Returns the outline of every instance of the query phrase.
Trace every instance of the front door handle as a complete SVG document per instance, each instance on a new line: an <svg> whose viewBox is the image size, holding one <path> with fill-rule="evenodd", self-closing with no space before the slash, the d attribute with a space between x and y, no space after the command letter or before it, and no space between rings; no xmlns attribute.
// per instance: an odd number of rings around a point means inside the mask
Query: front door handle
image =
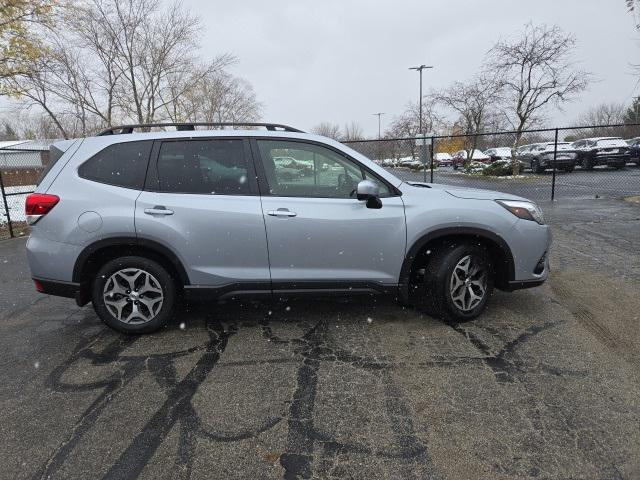
<svg viewBox="0 0 640 480"><path fill-rule="evenodd" d="M174 214L173 210L170 210L163 206L155 206L152 208L148 208L144 209L144 213L150 215L172 215Z"/></svg>
<svg viewBox="0 0 640 480"><path fill-rule="evenodd" d="M285 208L280 208L276 210L271 210L267 212L268 215L278 217L295 217L297 214Z"/></svg>

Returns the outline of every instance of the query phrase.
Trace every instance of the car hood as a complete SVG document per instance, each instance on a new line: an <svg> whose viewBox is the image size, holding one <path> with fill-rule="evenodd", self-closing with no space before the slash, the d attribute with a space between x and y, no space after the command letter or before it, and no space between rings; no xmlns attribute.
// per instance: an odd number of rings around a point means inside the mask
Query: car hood
<svg viewBox="0 0 640 480"><path fill-rule="evenodd" d="M492 200L500 199L505 200L518 200L531 201L525 198L502 192L464 187L441 184L431 184L419 182L404 182L415 187L420 187L443 191L455 197L463 199Z"/></svg>

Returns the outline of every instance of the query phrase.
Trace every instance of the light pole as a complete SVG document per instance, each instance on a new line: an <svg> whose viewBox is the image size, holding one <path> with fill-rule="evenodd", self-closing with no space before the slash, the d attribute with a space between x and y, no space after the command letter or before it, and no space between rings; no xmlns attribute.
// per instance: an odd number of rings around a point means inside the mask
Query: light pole
<svg viewBox="0 0 640 480"><path fill-rule="evenodd" d="M377 151L378 149L378 160L381 160L381 147L380 143L381 137L381 116L386 113L382 112L372 114L375 116L378 116L378 142L379 140Z"/></svg>
<svg viewBox="0 0 640 480"><path fill-rule="evenodd" d="M419 133L422 134L424 133L422 129L422 97L423 99L422 90L422 74L424 69L430 69L434 68L433 66L422 65L415 67L411 67L408 69L419 71L420 82L419 91Z"/></svg>
<svg viewBox="0 0 640 480"><path fill-rule="evenodd" d="M378 116L378 140L382 139L381 138L381 115L383 115L386 113L384 112L373 113L374 116Z"/></svg>
<svg viewBox="0 0 640 480"><path fill-rule="evenodd" d="M426 184L426 150L425 139L423 130L422 113L422 102L423 98L422 89L422 74L424 69L432 69L434 66L428 66L423 64L416 67L411 67L408 69L419 71L419 131L419 135L422 139L421 152L421 156L423 160L423 179Z"/></svg>

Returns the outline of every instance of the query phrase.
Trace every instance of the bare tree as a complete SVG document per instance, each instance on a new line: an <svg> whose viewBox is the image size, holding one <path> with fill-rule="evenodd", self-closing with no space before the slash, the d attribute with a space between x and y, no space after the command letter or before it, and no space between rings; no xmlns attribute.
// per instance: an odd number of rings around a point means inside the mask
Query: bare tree
<svg viewBox="0 0 640 480"><path fill-rule="evenodd" d="M257 100L252 87L247 82L224 71L210 71L200 77L195 84L181 95L176 95L175 101L168 103L167 108L167 115L173 121L238 122L250 122L261 119L262 106Z"/></svg>
<svg viewBox="0 0 640 480"><path fill-rule="evenodd" d="M58 28L46 34L46 54L32 58L23 72L8 79L7 90L22 107L32 111L41 110L47 115L63 137L83 135L113 123L131 121L145 123L163 120L250 121L259 119L262 110L250 84L224 71L235 59L229 54L219 55L204 63L196 54L198 49L197 36L199 20L182 9L179 3L163 8L158 0L89 0L81 3L70 3L65 15L58 16Z"/></svg>
<svg viewBox="0 0 640 480"><path fill-rule="evenodd" d="M341 129L339 125L328 122L322 122L311 129L312 133L334 139L335 140L341 140L342 136Z"/></svg>
<svg viewBox="0 0 640 480"><path fill-rule="evenodd" d="M624 104L612 102L614 103L601 103L590 108L578 117L576 122L576 126L592 127L584 134L590 136L599 136L624 135L625 127L607 127L610 125L619 125L625 123L625 116L626 108Z"/></svg>
<svg viewBox="0 0 640 480"><path fill-rule="evenodd" d="M406 110L399 116L394 118L391 123L389 130L385 133L385 137L399 138L416 137L420 134L419 121L419 105L417 102L408 104ZM441 120L436 110L436 106L432 99L428 99L422 104L423 114L423 131L433 131L437 125L441 124ZM416 159L417 149L415 140L404 140L398 142L398 150L407 152Z"/></svg>
<svg viewBox="0 0 640 480"><path fill-rule="evenodd" d="M31 109L34 107L40 107L49 117L58 129L61 135L65 138L69 138L69 133L63 124L62 114L56 110L56 95L51 89L56 75L55 71L58 67L57 63L50 57L41 57L33 60L27 65L26 71L19 76L11 77L7 79L5 84L7 89L14 96L22 99L25 109Z"/></svg>
<svg viewBox="0 0 640 480"><path fill-rule="evenodd" d="M515 150L524 130L537 118L542 117L549 106L561 107L562 103L574 99L576 95L586 89L590 81L590 74L575 68L571 58L576 42L574 36L564 33L559 27L543 25L539 26L528 24L520 38L508 40L500 40L488 53L487 70L497 75L500 81L502 98L504 107L503 113L516 133L513 146L514 175L519 174L519 162L515 161Z"/></svg>
<svg viewBox="0 0 640 480"><path fill-rule="evenodd" d="M364 134L361 126L357 122L353 121L352 122L345 124L343 137L342 140L346 142L360 140L364 139Z"/></svg>
<svg viewBox="0 0 640 480"><path fill-rule="evenodd" d="M92 0L88 10L97 25L103 29L100 36L107 39L115 53L111 61L122 81L117 84L115 95L121 109L141 123L153 122L160 111L165 111L167 106L187 91L208 74L226 67L233 59L228 55L221 55L205 66L194 71L193 65L197 63L193 53L197 47L196 37L200 26L199 19L186 12L178 2L161 11L159 0Z"/></svg>
<svg viewBox="0 0 640 480"><path fill-rule="evenodd" d="M492 110L496 105L498 92L501 86L494 78L486 76L479 76L466 83L455 82L449 87L441 91L432 94L433 101L442 105L459 115L462 133L469 135L466 142L467 158L472 160L473 154L478 145L478 134L483 132L489 120L494 119Z"/></svg>
<svg viewBox="0 0 640 480"><path fill-rule="evenodd" d="M625 0L629 12L633 14L637 29L640 29L640 0Z"/></svg>

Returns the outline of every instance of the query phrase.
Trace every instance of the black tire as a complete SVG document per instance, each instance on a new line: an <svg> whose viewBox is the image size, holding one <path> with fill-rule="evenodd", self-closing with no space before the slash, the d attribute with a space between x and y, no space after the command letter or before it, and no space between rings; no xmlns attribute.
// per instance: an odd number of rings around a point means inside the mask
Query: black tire
<svg viewBox="0 0 640 480"><path fill-rule="evenodd" d="M572 165L570 166L562 167L561 170L567 173L570 173L574 171L575 167L576 166Z"/></svg>
<svg viewBox="0 0 640 480"><path fill-rule="evenodd" d="M582 169L587 170L593 170L594 166L592 160L586 157L582 160L581 166L582 164Z"/></svg>
<svg viewBox="0 0 640 480"><path fill-rule="evenodd" d="M137 256L127 256L114 259L104 264L97 274L93 282L91 292L93 305L97 314L108 326L123 333L132 334L152 333L165 326L173 316L177 300L177 291L175 282L165 268L153 260ZM114 304L121 300L125 304L120 309L120 316L132 317L128 323L116 317L117 307L112 305L108 307L106 303L106 290L125 288L130 280L136 288L134 293L124 293L132 290L113 294ZM134 303L141 313L137 316L133 313ZM133 300L129 295L139 295L140 300ZM143 272L136 277L135 270ZM148 302L152 304L152 311L147 306ZM145 281L149 282L148 287L142 285ZM146 300L143 293L149 290ZM112 282L118 281L118 287ZM159 306L157 298L161 299ZM125 272L116 276L121 271ZM160 290L159 294L154 290Z"/></svg>
<svg viewBox="0 0 640 480"><path fill-rule="evenodd" d="M436 250L426 266L418 303L427 313L435 317L451 322L462 322L471 320L479 316L485 309L489 298L492 294L494 282L493 265L489 254L486 249L480 246L468 243L444 245ZM470 255L484 270L486 277L486 286L481 301L468 310L461 309L454 301L452 291L452 277L457 264Z"/></svg>
<svg viewBox="0 0 640 480"><path fill-rule="evenodd" d="M534 159L534 160L531 161L531 169L533 173L539 174L544 173L545 169L545 168L540 166L539 161Z"/></svg>

